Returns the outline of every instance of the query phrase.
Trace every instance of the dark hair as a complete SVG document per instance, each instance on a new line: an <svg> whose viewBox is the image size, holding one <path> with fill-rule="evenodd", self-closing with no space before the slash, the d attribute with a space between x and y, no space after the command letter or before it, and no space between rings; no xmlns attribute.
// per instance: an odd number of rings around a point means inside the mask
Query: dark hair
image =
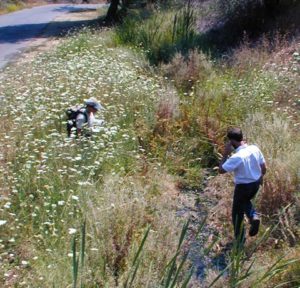
<svg viewBox="0 0 300 288"><path fill-rule="evenodd" d="M229 140L235 140L239 142L241 142L243 139L243 134L241 129L239 128L230 128L227 133L227 136Z"/></svg>

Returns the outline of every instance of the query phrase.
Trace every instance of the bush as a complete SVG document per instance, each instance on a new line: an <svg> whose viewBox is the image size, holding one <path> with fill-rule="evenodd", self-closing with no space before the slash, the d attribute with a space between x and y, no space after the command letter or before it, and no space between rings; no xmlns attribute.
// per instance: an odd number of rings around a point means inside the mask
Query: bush
<svg viewBox="0 0 300 288"><path fill-rule="evenodd" d="M15 4L8 4L6 8L8 12L13 12L19 10L19 6Z"/></svg>
<svg viewBox="0 0 300 288"><path fill-rule="evenodd" d="M274 38L278 32L282 34L290 34L297 33L297 28L299 25L299 14L300 8L299 1L279 1L243 0L239 1L235 0L215 0L214 15L213 19L210 18L213 16L207 17L206 22L211 22L203 34L199 36L199 46L212 53L218 58L226 53L231 52L231 48L238 46L245 35L252 40L254 40L261 36L262 32L268 34L270 39Z"/></svg>
<svg viewBox="0 0 300 288"><path fill-rule="evenodd" d="M7 12L9 13L22 9L24 7L24 3L23 1L15 0L9 0L5 1L1 1L0 5L0 9L7 13Z"/></svg>
<svg viewBox="0 0 300 288"><path fill-rule="evenodd" d="M197 82L201 82L206 81L209 77L213 77L215 73L212 62L207 58L209 57L202 52L195 50L189 52L189 55L185 56L180 53L176 53L172 60L167 64L162 64L161 69L165 76L173 80L178 90L185 92L190 91Z"/></svg>

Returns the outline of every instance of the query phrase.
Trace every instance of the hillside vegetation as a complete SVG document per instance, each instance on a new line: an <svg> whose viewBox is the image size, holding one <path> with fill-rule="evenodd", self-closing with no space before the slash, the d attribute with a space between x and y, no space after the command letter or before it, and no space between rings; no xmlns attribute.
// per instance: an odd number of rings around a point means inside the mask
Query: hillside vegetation
<svg viewBox="0 0 300 288"><path fill-rule="evenodd" d="M0 2L0 13L8 13L16 11L21 9L25 7L25 5L24 1L14 0L5 0Z"/></svg>
<svg viewBox="0 0 300 288"><path fill-rule="evenodd" d="M0 185L1 189L0 212L1 285L5 287L242 287L298 287L300 271L299 223L300 217L299 173L300 157L299 126L299 70L300 59L299 34L292 24L281 30L263 31L245 24L253 33L239 35L239 31L220 49L220 37L214 37L218 21L226 22L230 13L244 12L240 6L230 6L231 11L224 11L216 1L201 1L201 4L154 5L138 10L127 10L122 23L113 28L94 30L86 28L69 36L53 51L40 55L32 62L9 67L1 74L0 93L3 104L0 112L1 124ZM269 170L256 202L263 219L260 234L254 239L247 239L245 250L229 249L233 233L230 219L233 184L230 175L217 175L215 168L223 148L227 128L234 125L242 127L248 142L258 144L266 158ZM88 97L95 97L103 104L105 124L101 132L90 139L70 139L66 137L64 112L69 106L80 103ZM195 202L189 222L179 213L188 209L184 202L191 196ZM299 4L291 0L291 4L279 18L299 10ZM205 31L198 27L210 18L212 27ZM273 14L263 18L271 23ZM223 33L230 33L223 24Z"/></svg>

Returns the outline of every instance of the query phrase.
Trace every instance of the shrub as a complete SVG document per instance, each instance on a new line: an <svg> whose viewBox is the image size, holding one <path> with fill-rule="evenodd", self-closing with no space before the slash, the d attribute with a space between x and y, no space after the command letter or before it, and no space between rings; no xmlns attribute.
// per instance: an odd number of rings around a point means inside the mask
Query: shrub
<svg viewBox="0 0 300 288"><path fill-rule="evenodd" d="M8 12L13 12L18 10L20 8L15 4L9 4L9 6L8 4L6 8Z"/></svg>
<svg viewBox="0 0 300 288"><path fill-rule="evenodd" d="M262 9L263 5L263 1L257 0L243 0L239 1L235 0L225 0L221 1L218 1L218 5L222 16L228 18L228 19L233 18L240 19L244 17L248 17L257 9Z"/></svg>
<svg viewBox="0 0 300 288"><path fill-rule="evenodd" d="M201 82L206 81L209 77L213 77L214 73L212 62L207 58L209 57L202 52L195 50L189 52L189 53L186 57L180 53L176 53L172 60L167 64L162 64L161 69L165 76L173 80L178 90L185 92L190 91L197 82Z"/></svg>
<svg viewBox="0 0 300 288"><path fill-rule="evenodd" d="M0 9L7 13L7 12L10 13L19 10L23 8L25 4L24 5L24 1L14 0L8 0L6 1L1 1L0 5Z"/></svg>
<svg viewBox="0 0 300 288"><path fill-rule="evenodd" d="M226 53L230 53L232 48L238 47L244 35L246 35L252 40L256 40L263 33L267 33L272 40L279 31L279 33L292 35L297 33L297 28L299 25L299 19L298 17L300 6L298 1L276 1L244 0L240 1L232 0L216 0L215 3L213 20L206 16L206 21L209 23L203 34L199 36L199 46L217 57L223 56Z"/></svg>

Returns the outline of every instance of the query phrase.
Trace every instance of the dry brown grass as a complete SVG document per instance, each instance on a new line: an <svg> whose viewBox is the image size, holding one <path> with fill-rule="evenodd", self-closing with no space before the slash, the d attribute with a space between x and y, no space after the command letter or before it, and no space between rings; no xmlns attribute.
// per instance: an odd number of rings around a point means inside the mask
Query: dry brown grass
<svg viewBox="0 0 300 288"><path fill-rule="evenodd" d="M191 90L195 83L203 81L210 77L213 73L212 65L208 58L204 53L195 50L190 52L188 56L184 56L178 52L169 64L162 64L161 69L165 75L173 80L175 84L179 89L183 89L184 91Z"/></svg>
<svg viewBox="0 0 300 288"><path fill-rule="evenodd" d="M287 119L283 118L276 114L267 116L259 113L248 118L244 127L245 134L251 143L255 143L260 147L264 154L267 162L268 169L259 203L261 212L269 216L273 215L279 211L280 209L293 202L296 196L297 186L299 182L299 177L298 173L299 169L299 144L297 131L293 131L292 124Z"/></svg>
<svg viewBox="0 0 300 288"><path fill-rule="evenodd" d="M170 87L169 92L164 95L162 95L159 103L156 109L156 122L153 130L153 134L160 137L164 137L170 136L171 132L171 127L174 120L178 117L180 113L179 106L179 99L177 93Z"/></svg>
<svg viewBox="0 0 300 288"><path fill-rule="evenodd" d="M233 51L232 57L230 58L229 63L234 66L239 73L243 73L248 71L250 69L258 69L263 67L267 63L274 60L274 55L290 46L290 43L287 36L277 33L271 37L267 35L262 35L259 40L255 42L251 41L245 36L241 45ZM279 62L274 62L277 64Z"/></svg>
<svg viewBox="0 0 300 288"><path fill-rule="evenodd" d="M280 281L283 282L290 282L291 287L299 287L300 283L300 251L299 246L295 248L290 250L290 256L294 258L294 259L298 259L298 262L295 263L288 268L281 278ZM278 278L277 281L279 280Z"/></svg>
<svg viewBox="0 0 300 288"><path fill-rule="evenodd" d="M287 243L291 245L295 245L298 238L297 218L299 213L299 195L297 195L297 189L299 181L298 175L300 158L299 150L299 143L296 132L292 130L289 122L277 115L273 115L268 117L262 114L257 114L248 118L244 125L243 129L248 143L258 145L264 153L267 163L268 170L264 180L264 186L260 190L256 202L258 212L263 214L264 220L264 224L268 225L277 224L278 229L274 231L273 236L279 239L283 239ZM231 237L231 221L231 211L233 192L233 182L230 175L218 175L209 181L208 185L205 191L206 195L216 203L216 206L211 209L208 221L211 225L216 227L224 237ZM285 206L290 206L289 208L284 210Z"/></svg>
<svg viewBox="0 0 300 288"><path fill-rule="evenodd" d="M174 252L175 247L178 237L178 219L175 219L174 210L177 204L178 189L174 186L174 180L169 176L161 171L157 171L150 168L145 176L141 177L129 177L126 179L122 179L117 176L107 176L104 180L104 186L100 198L98 193L95 194L93 187L84 193L86 198L87 207L86 212L86 218L88 222L89 231L91 231L90 245L99 249L98 255L95 255L90 259L92 267L101 261L99 257L104 257L103 269L106 269L106 277L113 279L115 283L111 285L116 286L124 281L136 250L143 236L144 231L147 225L151 225L151 231L143 252L146 260L142 265L139 271L136 282L137 287L145 283L157 283L159 276L158 274L156 279L150 272L151 268L157 271L163 271L167 261ZM99 276L98 283L102 283L101 274ZM157 182L152 180L157 178Z"/></svg>
<svg viewBox="0 0 300 288"><path fill-rule="evenodd" d="M253 69L257 70L261 69L271 74L275 78L279 79L280 84L273 100L274 109L288 114L299 126L299 102L298 104L299 89L298 84L300 80L299 70L300 68L299 57L295 55L300 53L300 48L299 35L291 36L291 35L277 33L272 37L264 34L258 41L254 43L245 38L242 44L234 51L232 56L228 62L234 69L239 77Z"/></svg>
<svg viewBox="0 0 300 288"><path fill-rule="evenodd" d="M177 218L174 212L179 204L179 193L173 178L155 166L151 166L145 175L138 175L123 177L116 175L108 175L104 177L103 184L98 187L96 183L84 187L79 195L83 204L83 216L86 220L87 225L86 246L85 252L86 258L84 268L80 271L80 276L87 287L92 287L96 284L101 287L119 287L124 284L132 268L132 263L147 227L151 226L150 232L143 248L140 265L134 283L133 287L144 287L147 283L148 287L156 287L160 280L168 262L174 254L177 247L182 219ZM39 279L47 287L52 286L53 282L58 283L59 287L67 287L72 280L69 274L60 272L70 269L71 258L64 255L58 249L49 255L52 260L56 269L50 269L46 266L42 256L31 266L33 271L28 271L27 280L31 283L30 277L35 280ZM57 245L66 246L63 251L71 251L71 236L70 243L61 242Z"/></svg>

